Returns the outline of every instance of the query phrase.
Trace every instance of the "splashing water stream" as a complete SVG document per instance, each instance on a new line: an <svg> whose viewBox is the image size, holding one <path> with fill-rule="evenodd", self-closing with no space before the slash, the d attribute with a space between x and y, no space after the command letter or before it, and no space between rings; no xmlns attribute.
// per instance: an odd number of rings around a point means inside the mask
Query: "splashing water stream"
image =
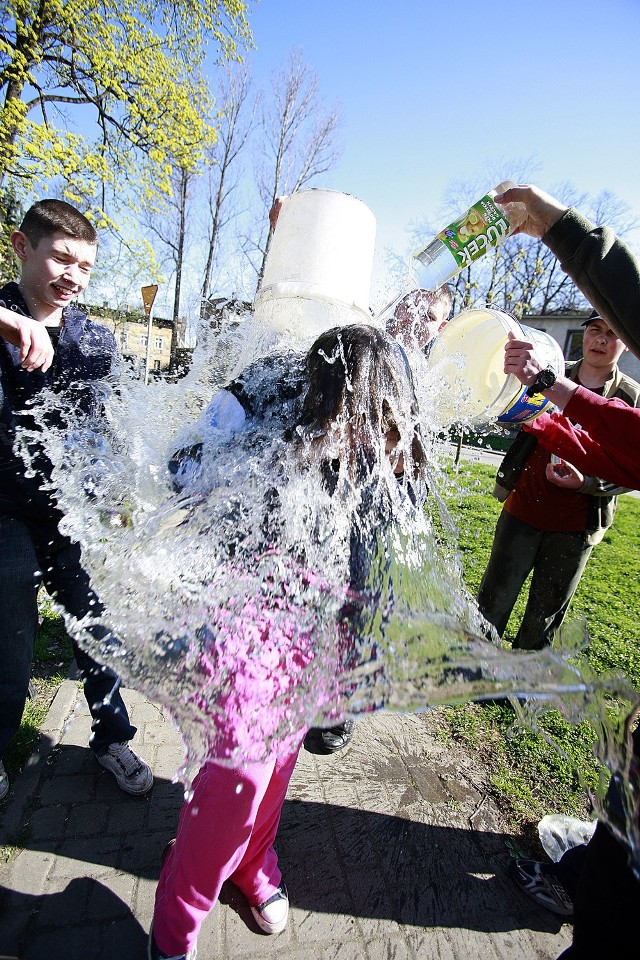
<svg viewBox="0 0 640 960"><path fill-rule="evenodd" d="M600 758L619 774L627 822L614 822L596 797L596 806L640 863L638 774L629 750L629 727L613 730L605 705L607 695L627 700L637 711L639 696L623 678L589 678L569 660L584 638L568 626L556 648L534 653L511 651L485 638L486 627L465 585L454 547L441 544L434 522L437 513L450 539L454 529L438 491L437 425L428 420L436 386L419 355L410 358L418 393L420 423L411 386L395 354L397 377L377 378L373 369L347 370L342 338L319 361L346 375L349 416L343 409L333 426L313 417L317 400L307 397L309 377L300 343L257 344L249 322L232 335L199 346L188 376L176 384L143 384L126 376L100 387L107 429L80 421L44 431L44 448L54 467L52 482L65 517L61 529L79 543L100 605L93 616L66 624L92 656L115 669L130 684L167 708L181 730L188 756L181 774L187 785L205 758L212 756L233 764L292 749L308 726L334 721L343 714L381 709L413 711L429 705L511 694L522 722L534 723L541 710L556 708L572 723L587 717L598 733ZM385 435L391 426L400 434L397 448L385 453ZM246 366L232 394L215 392ZM270 361L247 365L271 345ZM400 456L404 461L404 477L393 475ZM30 431L23 431L23 447L30 445Z"/></svg>

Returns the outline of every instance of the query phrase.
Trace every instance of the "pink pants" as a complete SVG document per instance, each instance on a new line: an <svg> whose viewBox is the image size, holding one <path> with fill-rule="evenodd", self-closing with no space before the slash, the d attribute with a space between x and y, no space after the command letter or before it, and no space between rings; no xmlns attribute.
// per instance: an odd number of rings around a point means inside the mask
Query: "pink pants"
<svg viewBox="0 0 640 960"><path fill-rule="evenodd" d="M163 865L156 894L153 926L156 943L161 951L173 955L186 953L195 945L202 922L217 900L224 880L231 879L253 906L263 903L277 890L282 878L273 846L287 789L297 758L297 751L284 757L247 765L241 768L228 768L212 762L206 764L194 780L192 800L184 803L181 811L176 841Z"/></svg>

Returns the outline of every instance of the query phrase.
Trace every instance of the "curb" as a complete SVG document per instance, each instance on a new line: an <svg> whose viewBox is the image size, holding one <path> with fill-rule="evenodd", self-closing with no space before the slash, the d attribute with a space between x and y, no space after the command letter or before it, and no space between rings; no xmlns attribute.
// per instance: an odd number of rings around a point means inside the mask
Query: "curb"
<svg viewBox="0 0 640 960"><path fill-rule="evenodd" d="M44 720L39 729L41 737L38 745L27 761L26 765L15 781L11 784L7 808L2 818L0 829L0 845L9 845L14 843L24 822L27 807L36 792L42 769L53 748L59 743L66 723L75 706L78 693L77 680L65 679L57 690Z"/></svg>

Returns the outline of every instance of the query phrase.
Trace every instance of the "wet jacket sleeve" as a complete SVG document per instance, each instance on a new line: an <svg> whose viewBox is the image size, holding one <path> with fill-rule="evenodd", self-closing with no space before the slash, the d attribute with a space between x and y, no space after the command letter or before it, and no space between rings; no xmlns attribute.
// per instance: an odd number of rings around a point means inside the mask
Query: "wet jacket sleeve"
<svg viewBox="0 0 640 960"><path fill-rule="evenodd" d="M559 260L562 268L571 278L585 296L634 354L640 357L640 262L623 242L607 227L595 227L575 209L569 209L544 236L544 242Z"/></svg>
<svg viewBox="0 0 640 960"><path fill-rule="evenodd" d="M202 417L174 445L174 450L168 458L168 468L172 477L174 488L178 490L193 483L197 479L202 458L203 444L207 437L220 436L229 436L244 426L247 418L245 410L235 396L223 388L215 394Z"/></svg>

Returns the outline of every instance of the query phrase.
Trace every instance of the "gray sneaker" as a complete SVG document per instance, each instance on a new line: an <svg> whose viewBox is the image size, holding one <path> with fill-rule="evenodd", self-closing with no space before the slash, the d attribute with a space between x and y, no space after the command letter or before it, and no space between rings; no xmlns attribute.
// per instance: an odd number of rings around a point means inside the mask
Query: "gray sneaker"
<svg viewBox="0 0 640 960"><path fill-rule="evenodd" d="M9 790L9 780L2 760L0 760L0 801L5 798Z"/></svg>
<svg viewBox="0 0 640 960"><path fill-rule="evenodd" d="M528 894L535 902L559 916L566 917L573 917L573 903L569 895L559 880L554 874L552 864L547 864L528 859L515 859L509 863L509 872L512 878L524 892Z"/></svg>
<svg viewBox="0 0 640 960"><path fill-rule="evenodd" d="M153 775L150 766L134 753L126 742L111 744L105 754L101 756L95 755L98 763L113 774L120 788L127 793L134 795L142 795L147 793L153 785Z"/></svg>

